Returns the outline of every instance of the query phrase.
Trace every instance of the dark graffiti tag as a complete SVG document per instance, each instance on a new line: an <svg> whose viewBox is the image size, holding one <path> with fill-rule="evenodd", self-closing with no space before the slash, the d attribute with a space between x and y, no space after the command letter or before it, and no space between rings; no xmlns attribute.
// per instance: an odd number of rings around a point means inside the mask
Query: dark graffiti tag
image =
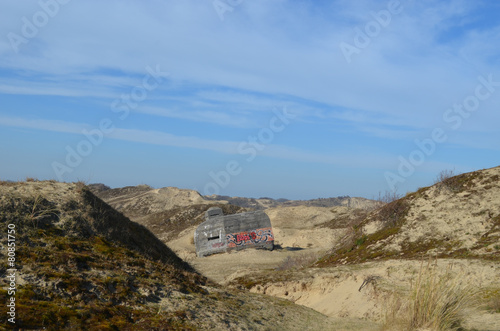
<svg viewBox="0 0 500 331"><path fill-rule="evenodd" d="M263 228L252 231L238 233L228 234L226 235L226 239L229 247L237 247L245 245L253 245L266 242L273 241L274 239L271 226L268 228Z"/></svg>
<svg viewBox="0 0 500 331"><path fill-rule="evenodd" d="M228 246L229 247L233 247L242 246L244 242L236 240L238 239L238 234L227 234L226 238Z"/></svg>
<svg viewBox="0 0 500 331"><path fill-rule="evenodd" d="M256 230L257 236L259 239L258 243L259 242L263 242L274 241L274 237L273 234L272 229L270 226L269 228L265 228Z"/></svg>

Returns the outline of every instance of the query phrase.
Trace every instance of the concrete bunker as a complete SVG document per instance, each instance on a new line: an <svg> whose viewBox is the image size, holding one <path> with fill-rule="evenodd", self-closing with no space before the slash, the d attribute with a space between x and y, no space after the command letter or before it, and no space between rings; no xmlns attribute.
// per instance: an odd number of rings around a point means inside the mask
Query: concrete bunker
<svg viewBox="0 0 500 331"><path fill-rule="evenodd" d="M233 250L239 250L249 248L256 248L272 250L274 246L274 238L269 217L262 211L257 211L228 215L224 215L222 209L217 207L212 207L205 212L205 221L196 228L194 235L197 256L201 257L217 253L227 252Z"/></svg>

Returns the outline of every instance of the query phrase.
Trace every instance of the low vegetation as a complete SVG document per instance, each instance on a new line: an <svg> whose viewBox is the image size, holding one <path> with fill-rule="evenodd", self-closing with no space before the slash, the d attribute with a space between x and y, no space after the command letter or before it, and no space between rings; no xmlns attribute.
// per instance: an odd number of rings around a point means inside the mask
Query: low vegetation
<svg viewBox="0 0 500 331"><path fill-rule="evenodd" d="M233 289L224 289L209 281L176 256L172 251L143 226L132 222L91 193L83 183L73 184L50 182L29 181L16 183L0 182L0 223L5 230L8 224L15 225L17 282L16 287L16 325L2 323L2 328L33 330L37 329L58 330L194 330L203 329L226 330L259 328L292 330L305 328L311 320L321 329L330 324L324 316L310 309L293 305L285 300L267 297ZM0 301L6 302L9 297L6 277L1 277ZM6 232L0 232L0 245L7 246ZM7 316L7 307L4 303L0 308L0 315ZM0 274L6 275L6 264L1 264ZM5 251L0 251L0 260L7 261Z"/></svg>
<svg viewBox="0 0 500 331"><path fill-rule="evenodd" d="M386 191L382 194L380 191L378 196L377 201L384 203L390 203L394 201L398 200L404 196L400 194L396 192L398 191Z"/></svg>
<svg viewBox="0 0 500 331"><path fill-rule="evenodd" d="M307 267L316 262L318 258L317 253L304 253L294 256L287 256L278 267L275 268L276 271L286 271L294 269L301 269Z"/></svg>
<svg viewBox="0 0 500 331"><path fill-rule="evenodd" d="M140 329L163 327L167 329L184 328L189 329L194 326L189 320L169 311L158 316L158 309L149 305L169 297L174 291L182 295L207 292L201 287L207 284L207 280L195 272L165 247L151 241L145 229L128 221L82 187L75 185L76 197L61 204L44 197L42 191L33 195L14 192L3 192L0 202L0 220L3 225L14 224L16 233L16 266L18 270L17 305L17 316L16 327L31 329L47 327L54 329L94 329L111 330L126 329L132 322ZM0 292L1 302L6 302L8 292L4 290ZM0 314L6 316L6 305L0 305ZM114 222L120 222L121 227L113 228ZM146 247L139 241L147 241L151 246ZM6 274L6 268L2 266L1 274ZM135 241L130 235L129 231L135 234ZM3 261L7 257L2 253L0 257ZM2 234L2 242L7 238Z"/></svg>
<svg viewBox="0 0 500 331"><path fill-rule="evenodd" d="M454 193L460 193L466 190L470 190L474 188L475 183L479 180L483 179L483 174L479 171L473 172L456 175L454 171L450 170L443 170L438 176L435 182L438 187L446 189Z"/></svg>
<svg viewBox="0 0 500 331"><path fill-rule="evenodd" d="M390 258L399 253L386 252L379 249L372 249L370 246L378 243L398 233L404 221L410 206L408 199L403 198L389 203L371 213L363 219L359 219L355 221L352 227L348 228L346 235L343 237L332 251L317 262L316 266L324 267L337 264L354 263L359 263L374 259ZM362 228L368 221L375 222L380 222L382 225L382 229L371 234L364 234Z"/></svg>
<svg viewBox="0 0 500 331"><path fill-rule="evenodd" d="M500 215L494 211L499 209L495 206L470 215L484 217L483 223L487 225L486 231L474 237L475 245L464 249L460 238L451 239L449 235L417 237L411 240L400 238L403 226L408 231L408 219L411 215L415 222L424 223L428 221L425 215L411 208L423 201L431 201L438 195L459 197L456 201L466 201L473 195L478 197L478 190L486 192L497 187L500 183L498 174L489 176L481 171L462 174L455 176L453 171L443 171L439 175L434 186L421 188L416 191L396 200L398 195L387 193L382 200L388 202L380 208L357 218L341 219L330 223L346 225L346 233L332 250L314 265L321 267L326 267L334 265L360 263L373 260L381 260L393 258L421 258L432 252L434 257L451 258L475 258L500 260L500 252L495 247L500 245ZM368 226L376 227L376 231L366 231ZM390 245L398 238L398 245ZM451 223L454 219L444 220ZM418 215L415 220L415 211Z"/></svg>
<svg viewBox="0 0 500 331"><path fill-rule="evenodd" d="M394 293L390 299L385 311L385 321L384 330L399 330L404 331L429 330L439 331L452 330L459 330L464 319L473 310L480 308L480 293L474 285L464 283L463 276L452 271L451 267L443 274L438 273L429 262L426 266L422 266L418 275L413 281L410 291L406 294Z"/></svg>

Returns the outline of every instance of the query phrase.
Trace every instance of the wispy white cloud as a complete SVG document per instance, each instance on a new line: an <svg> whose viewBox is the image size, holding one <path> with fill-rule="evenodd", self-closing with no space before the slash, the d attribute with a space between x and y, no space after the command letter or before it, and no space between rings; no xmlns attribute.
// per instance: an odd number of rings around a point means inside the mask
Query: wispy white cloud
<svg viewBox="0 0 500 331"><path fill-rule="evenodd" d="M156 131L116 128L108 137L125 141L130 141L156 145L160 145L187 148L206 150L227 154L235 153L238 143L229 141L220 141L207 139L191 136L179 136L164 132Z"/></svg>
<svg viewBox="0 0 500 331"><path fill-rule="evenodd" d="M390 165L388 155L383 156L354 153L348 154L344 153L328 154L313 152L276 144L263 144L257 149L246 140L236 141L215 140L191 136L180 136L165 132L150 130L128 129L115 127L112 132L106 135L107 138L125 141L137 142L147 144L206 150L235 156L239 158L247 158L251 155L241 154L242 144L245 150L252 149L259 156L312 163L321 163L342 166L354 166L376 168ZM55 120L35 119L28 119L16 117L0 116L0 126L23 128L80 135L84 140L83 130L89 131L95 128L87 124Z"/></svg>
<svg viewBox="0 0 500 331"><path fill-rule="evenodd" d="M50 96L77 97L109 97L111 93L106 93L93 90L86 90L77 89L65 88L59 85L51 87L46 84L35 84L26 86L22 86L8 85L0 84L0 93L7 94L29 95Z"/></svg>
<svg viewBox="0 0 500 331"><path fill-rule="evenodd" d="M83 129L89 129L89 126L84 124L78 123L73 123L65 121L56 120L34 119L29 119L17 117L4 116L0 115L0 126L23 128L40 130L76 134L81 134Z"/></svg>
<svg viewBox="0 0 500 331"><path fill-rule="evenodd" d="M316 5L293 3L286 1L269 2L259 1L245 3L235 8L230 18L221 23L210 2L202 4L194 1L154 3L130 2L126 4L114 2L98 3L100 10L96 12L94 1L68 3L37 38L43 46L44 52L35 54L24 51L19 55L7 51L1 54L11 68L20 68L62 77L82 78L81 71L91 72L101 68L112 68L136 74L144 71L144 66L159 63L178 80L217 86L229 86L236 90L262 92L271 98L257 98L249 94L202 91L198 99L232 103L238 108L261 110L277 95L288 95L316 101L335 107L372 112L381 116L398 116L408 125L429 125L423 119L441 109L474 82L476 74L459 55L451 55L454 49L465 49L469 39L456 42L452 49L439 45L435 35L456 22L452 19L463 16L473 5L469 2L457 1L429 3L404 2L404 11L392 19L391 23L357 58L353 65L347 66L338 46L340 42L352 40L354 27L361 27L371 19L370 12L385 9L386 3L336 1L319 9ZM83 77L80 87L101 95L100 87L120 84L119 79L97 74ZM493 30L482 31L476 43L483 45L491 44ZM3 25L3 29L17 31L21 23L11 18ZM27 6L23 15L29 15L37 7ZM303 28L308 32L300 38L295 38ZM38 89L38 93L58 93L51 90ZM94 18L90 25L86 13ZM155 50L154 54L140 50ZM343 17L340 21L328 19Z"/></svg>
<svg viewBox="0 0 500 331"><path fill-rule="evenodd" d="M222 111L208 110L203 108L198 110L194 109L183 109L179 107L172 107L168 108L149 106L145 106L137 109L136 112L153 115L172 118L183 119L191 121L209 123L226 126L235 127L253 127L250 120L245 117L240 115L236 115Z"/></svg>

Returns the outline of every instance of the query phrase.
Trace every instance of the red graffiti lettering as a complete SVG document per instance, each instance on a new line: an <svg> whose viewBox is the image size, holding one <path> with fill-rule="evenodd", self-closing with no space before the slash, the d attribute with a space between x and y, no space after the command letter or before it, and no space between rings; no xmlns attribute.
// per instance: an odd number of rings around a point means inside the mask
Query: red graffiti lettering
<svg viewBox="0 0 500 331"><path fill-rule="evenodd" d="M243 232L239 233L227 234L226 237L228 247L232 248L245 245L254 245L267 242L270 242L274 240L274 237L272 232L272 228L268 227L270 228L265 228L257 229L253 231L249 232Z"/></svg>
<svg viewBox="0 0 500 331"><path fill-rule="evenodd" d="M213 245L212 243L212 248L219 248L224 246L224 243L214 243Z"/></svg>
<svg viewBox="0 0 500 331"><path fill-rule="evenodd" d="M242 234L237 234L237 241L247 241L251 240L249 235L246 233L240 233Z"/></svg>

